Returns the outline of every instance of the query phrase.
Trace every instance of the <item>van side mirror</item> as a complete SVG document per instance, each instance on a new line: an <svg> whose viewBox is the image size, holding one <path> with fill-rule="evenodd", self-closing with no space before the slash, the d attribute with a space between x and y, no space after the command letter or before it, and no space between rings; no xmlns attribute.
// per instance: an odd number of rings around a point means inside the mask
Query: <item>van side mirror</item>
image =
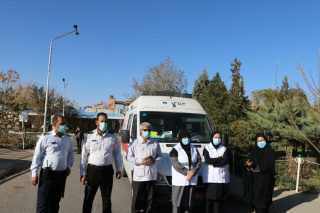
<svg viewBox="0 0 320 213"><path fill-rule="evenodd" d="M122 139L122 143L129 143L129 130L122 130L122 134L121 139Z"/></svg>
<svg viewBox="0 0 320 213"><path fill-rule="evenodd" d="M222 145L226 147L228 146L228 134L222 134Z"/></svg>

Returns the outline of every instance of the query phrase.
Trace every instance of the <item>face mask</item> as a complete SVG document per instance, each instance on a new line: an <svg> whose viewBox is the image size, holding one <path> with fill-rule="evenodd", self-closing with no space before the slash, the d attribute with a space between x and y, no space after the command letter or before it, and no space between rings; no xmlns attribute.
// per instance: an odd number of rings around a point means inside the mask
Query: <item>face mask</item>
<svg viewBox="0 0 320 213"><path fill-rule="evenodd" d="M107 123L105 122L100 122L99 127L100 131L105 132L107 128Z"/></svg>
<svg viewBox="0 0 320 213"><path fill-rule="evenodd" d="M149 131L143 131L142 134L142 136L146 138L150 138L150 136L151 132Z"/></svg>
<svg viewBox="0 0 320 213"><path fill-rule="evenodd" d="M187 139L182 139L182 142L184 145L188 145L190 142L190 138L185 138Z"/></svg>
<svg viewBox="0 0 320 213"><path fill-rule="evenodd" d="M61 133L65 133L66 129L66 125L59 125L59 130L57 130Z"/></svg>
<svg viewBox="0 0 320 213"><path fill-rule="evenodd" d="M258 147L260 148L264 148L266 145L266 141L261 141L263 142L257 142Z"/></svg>
<svg viewBox="0 0 320 213"><path fill-rule="evenodd" d="M215 145L219 145L221 143L221 139L219 138L214 138L213 141L214 146Z"/></svg>

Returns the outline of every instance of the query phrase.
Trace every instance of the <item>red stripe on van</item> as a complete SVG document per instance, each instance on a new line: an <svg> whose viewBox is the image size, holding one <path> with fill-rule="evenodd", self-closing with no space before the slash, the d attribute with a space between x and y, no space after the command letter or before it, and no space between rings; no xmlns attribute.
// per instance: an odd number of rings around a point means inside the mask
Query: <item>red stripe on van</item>
<svg viewBox="0 0 320 213"><path fill-rule="evenodd" d="M124 152L128 152L128 147L126 143L122 143L122 148L126 151Z"/></svg>

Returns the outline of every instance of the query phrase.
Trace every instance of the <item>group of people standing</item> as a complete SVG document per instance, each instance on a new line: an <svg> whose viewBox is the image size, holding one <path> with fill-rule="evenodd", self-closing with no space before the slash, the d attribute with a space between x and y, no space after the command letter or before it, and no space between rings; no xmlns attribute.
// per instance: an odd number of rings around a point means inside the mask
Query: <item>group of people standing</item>
<svg viewBox="0 0 320 213"><path fill-rule="evenodd" d="M35 187L39 183L38 190L36 213L55 213L59 211L59 203L64 194L64 190L67 176L69 176L74 159L74 153L72 144L69 135L65 133L66 129L66 119L61 115L55 115L53 118L53 130L50 132L41 136L36 146L32 162L31 169L32 173L31 182ZM114 172L112 164L115 161L116 169L116 179L121 179L121 173L122 163L120 146L115 135L107 130L107 114L103 113L98 113L95 122L97 128L87 134L83 141L82 150L80 146L83 133L78 129L76 134L78 149L78 153L81 153L80 168L80 181L84 186L86 184L82 212L87 213L91 212L93 200L98 189L100 186L103 204L103 212L111 212L111 195L113 183L113 178ZM38 171L40 168L40 176L38 179Z"/></svg>
<svg viewBox="0 0 320 213"><path fill-rule="evenodd" d="M170 153L170 158L172 165L172 195L173 213L184 212L191 212L192 210L198 178L198 172L200 169L202 164L201 155L195 146L190 143L190 133L185 130L181 130L179 134L179 143L175 145ZM227 192L226 188L226 184L229 183L228 156L226 149L221 143L221 133L217 131L210 136L211 142L203 149L203 154L205 162L202 174L202 183L203 181L206 200L206 212L218 212L222 210L220 205Z"/></svg>
<svg viewBox="0 0 320 213"><path fill-rule="evenodd" d="M191 139L190 133L186 130L180 130L178 135L179 141L171 150L170 155L172 178L172 213L187 212L192 212L198 179L198 171L203 165L202 179L206 201L206 213L221 212L221 205L227 194L227 184L230 180L229 173L228 155L226 147L222 145L221 140L222 134L217 131L213 132L210 137L210 142L203 150L204 163L202 166L202 158L197 148L190 143ZM66 126L66 119L59 114L53 117L53 130L47 134L42 135L37 143L31 167L32 175L31 181L34 186L39 182L37 204L37 212L59 212L59 200L63 197L66 178L70 173L74 158L73 147L69 136L65 134ZM81 155L80 170L80 180L82 184L86 185L82 211L86 213L91 211L94 198L98 188L100 187L103 203L103 212L111 212L111 196L114 171L111 163L115 162L117 179L121 178L122 163L120 146L115 135L107 131L107 114L98 112L96 123L97 128L86 136L83 141L82 150L78 147L78 151ZM140 124L140 136L129 145L126 159L133 164L132 198L131 212L136 213L143 209L145 213L152 212L154 185L157 178L157 165L161 162L162 154L160 146L157 140L151 137L151 123L144 122ZM258 212L267 212L272 200L272 195L274 184L274 167L275 155L265 136L261 135L257 138L255 147L245 164L243 177L245 189L245 200ZM81 136L80 128L76 135ZM38 171L40 167L40 176L38 181Z"/></svg>
<svg viewBox="0 0 320 213"><path fill-rule="evenodd" d="M133 163L133 178L132 187L133 191L132 208L132 213L136 213L143 209L148 213L152 211L153 191L154 184L157 177L157 165L161 161L162 153L158 141L150 136L151 127L150 123L145 122L140 124L140 135L129 147L126 159ZM171 170L172 174L172 213L185 212L191 212L193 206L198 180L198 172L202 165L201 155L196 147L190 143L191 139L190 133L186 130L180 130L178 135L179 141L172 149L170 153L170 159L172 166ZM228 160L226 149L221 143L221 132L214 132L211 138L211 142L205 148L203 154L205 161L202 177L206 192L207 212L219 212L221 203L227 192L226 185L229 181Z"/></svg>

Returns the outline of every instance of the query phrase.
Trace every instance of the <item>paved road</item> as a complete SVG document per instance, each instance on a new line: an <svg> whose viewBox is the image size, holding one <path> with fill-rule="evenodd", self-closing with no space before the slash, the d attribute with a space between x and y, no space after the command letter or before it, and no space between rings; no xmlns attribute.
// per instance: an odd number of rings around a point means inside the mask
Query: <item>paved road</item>
<svg viewBox="0 0 320 213"><path fill-rule="evenodd" d="M30 182L31 173L29 169L25 168L21 168L21 171L0 181L0 212L7 213L13 213L17 212L26 213L35 212L36 204L37 187L34 187ZM60 203L60 212L75 213L81 212L84 193L84 186L80 183L79 168L80 155L75 153L75 162L67 181L65 193L65 198L62 199ZM115 213L125 213L130 212L131 198L131 187L127 178L122 178L119 180L114 178L114 184L112 196L112 204L113 202L112 211ZM233 213L233 212L240 213L247 213L252 212L247 206L235 199L230 198L225 202L223 207L224 211L222 212ZM93 206L93 213L98 213L102 212L101 207L102 206L100 192L98 190ZM171 206L155 206L155 212L171 212ZM204 212L204 207L196 206L194 212ZM31 157L27 159L24 159L26 165L31 165ZM74 147L76 149L75 141L73 141Z"/></svg>

